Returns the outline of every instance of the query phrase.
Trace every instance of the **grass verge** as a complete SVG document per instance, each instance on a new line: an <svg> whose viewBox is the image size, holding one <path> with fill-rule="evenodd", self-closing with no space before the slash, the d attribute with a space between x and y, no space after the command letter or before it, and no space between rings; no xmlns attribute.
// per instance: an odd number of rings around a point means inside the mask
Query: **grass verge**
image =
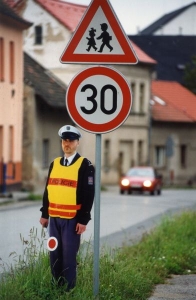
<svg viewBox="0 0 196 300"><path fill-rule="evenodd" d="M164 218L159 226L149 234L145 235L138 244L130 247L126 246L121 249L102 251L100 259L100 288L99 299L130 300L146 300L150 295L155 285L162 282L172 274L188 274L196 272L196 212L184 212L182 215L171 218ZM93 256L90 250L86 252L85 256L79 254L78 258L79 262L78 273L77 287L72 295L65 295L64 289L55 288L50 285L51 276L50 273L48 253L43 251L43 246L44 234L41 240L37 238L37 231L32 231L30 237L30 241L23 241L26 246L23 257L20 256L16 267L11 269L1 278L0 285L0 299L5 300L47 300L65 299L82 300L93 300Z"/></svg>

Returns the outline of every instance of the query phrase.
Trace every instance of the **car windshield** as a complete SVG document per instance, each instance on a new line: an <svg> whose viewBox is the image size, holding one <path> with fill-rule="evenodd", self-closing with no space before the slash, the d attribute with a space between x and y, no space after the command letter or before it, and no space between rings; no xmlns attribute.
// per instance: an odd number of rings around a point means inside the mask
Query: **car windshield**
<svg viewBox="0 0 196 300"><path fill-rule="evenodd" d="M127 173L127 176L131 176L146 177L153 177L154 175L153 170L149 168L148 169L146 168L147 169L143 168L144 169L140 168L134 168L130 169Z"/></svg>

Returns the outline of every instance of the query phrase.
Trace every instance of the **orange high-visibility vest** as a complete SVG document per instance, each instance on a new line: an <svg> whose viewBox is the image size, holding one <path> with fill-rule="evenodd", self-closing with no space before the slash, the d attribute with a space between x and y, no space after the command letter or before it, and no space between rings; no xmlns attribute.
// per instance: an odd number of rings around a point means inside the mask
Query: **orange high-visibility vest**
<svg viewBox="0 0 196 300"><path fill-rule="evenodd" d="M54 160L53 166L48 183L47 190L48 188L49 210L49 216L53 217L57 217L70 219L75 217L77 210L81 210L81 205L77 205L76 200L76 193L78 178L78 171L81 165L84 158L80 157L74 164L67 167L61 165L60 162L61 157L59 157Z"/></svg>

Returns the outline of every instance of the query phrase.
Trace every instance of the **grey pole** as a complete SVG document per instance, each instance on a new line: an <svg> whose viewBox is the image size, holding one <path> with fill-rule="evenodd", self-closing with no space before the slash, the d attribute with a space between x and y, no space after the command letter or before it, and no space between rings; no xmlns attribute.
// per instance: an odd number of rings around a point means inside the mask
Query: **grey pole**
<svg viewBox="0 0 196 300"><path fill-rule="evenodd" d="M94 293L95 298L99 293L99 251L100 245L99 247L100 239L100 196L101 184L100 186L101 178L101 134L96 134L96 145L95 166L95 192L94 213L94 268L93 273Z"/></svg>

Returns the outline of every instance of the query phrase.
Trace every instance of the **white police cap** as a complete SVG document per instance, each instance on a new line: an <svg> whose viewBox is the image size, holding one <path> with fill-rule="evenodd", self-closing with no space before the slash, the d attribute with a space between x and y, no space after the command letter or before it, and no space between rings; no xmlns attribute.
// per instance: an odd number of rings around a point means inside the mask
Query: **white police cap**
<svg viewBox="0 0 196 300"><path fill-rule="evenodd" d="M81 134L78 129L73 126L69 125L65 125L59 129L58 134L59 135L61 139L65 139L74 140L81 138Z"/></svg>

